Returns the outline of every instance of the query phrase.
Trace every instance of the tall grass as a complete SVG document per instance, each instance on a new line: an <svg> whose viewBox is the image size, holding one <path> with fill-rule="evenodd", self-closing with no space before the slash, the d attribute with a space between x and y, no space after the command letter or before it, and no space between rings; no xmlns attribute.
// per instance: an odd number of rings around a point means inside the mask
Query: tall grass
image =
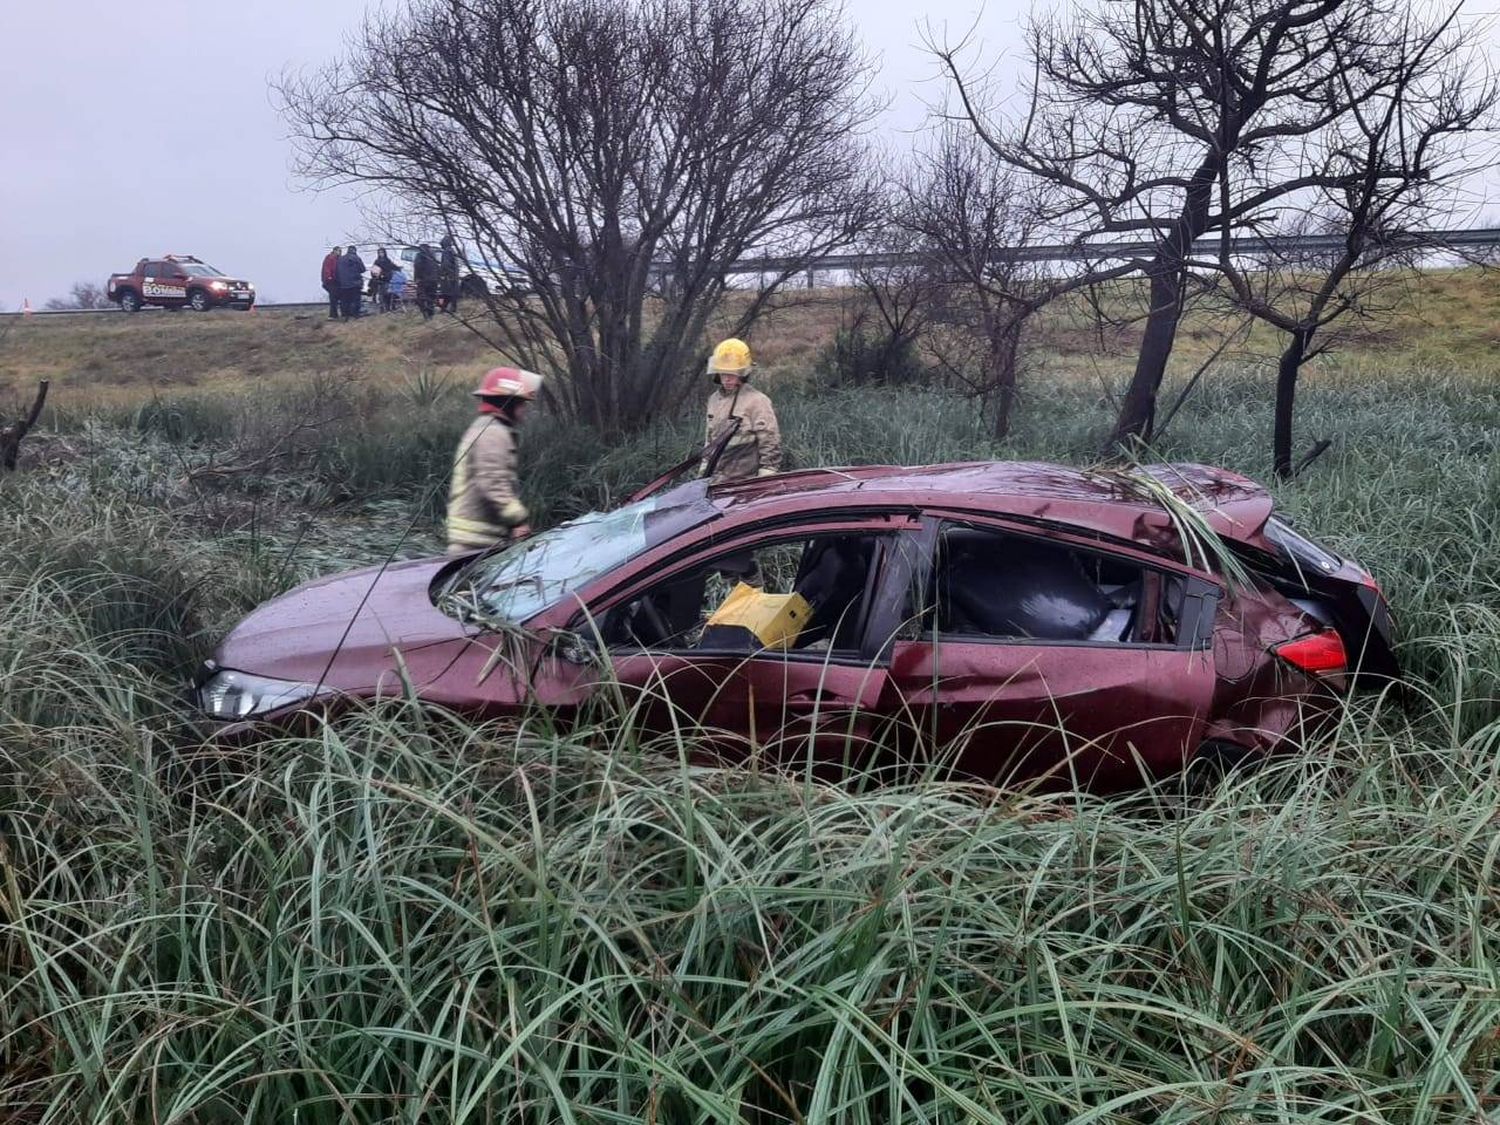
<svg viewBox="0 0 1500 1125"><path fill-rule="evenodd" d="M468 404L432 385L352 400L261 482L183 483L195 465L248 454L276 427L238 399L171 422L108 417L74 438L89 454L0 484L0 1120L67 1122L393 1121L926 1122L1483 1121L1500 1110L1500 898L1495 895L1500 788L1500 458L1496 388L1437 377L1364 381L1330 372L1306 390L1304 432L1339 434L1334 450L1278 498L1300 524L1370 565L1393 599L1412 683L1405 698L1355 702L1311 753L1204 789L1172 783L1119 799L1010 792L923 775L880 785L822 785L797 772L706 765L692 734L647 745L629 707L602 707L567 732L543 714L486 726L394 702L306 734L227 748L204 743L180 703L185 670L239 612L309 572L367 559L430 505L441 452L465 422ZM913 392L818 395L773 388L793 465L1010 456L1089 460L1106 417L1097 392L1065 382L1033 389L1013 438L995 445L963 400ZM522 442L530 497L552 518L615 500L697 436L692 415L616 450L542 420ZM1190 400L1162 453L1260 472L1267 420L1243 375ZM432 462L404 459L430 439ZM311 472L327 491L291 487Z"/></svg>
<svg viewBox="0 0 1500 1125"><path fill-rule="evenodd" d="M244 778L187 808L161 787L150 746L131 759L73 763L93 784L67 798L68 831L49 825L63 799L44 790L14 810L8 846L6 1018L13 1105L44 1105L54 1120L649 1120L668 1121L1475 1120L1499 1098L1494 883L1495 732L1461 745L1406 750L1391 738L1347 744L1220 789L1208 799L1042 800L929 782L856 793L751 771L692 768L634 752L618 726L564 740L526 730L478 730L385 712L308 739L260 745Z"/></svg>

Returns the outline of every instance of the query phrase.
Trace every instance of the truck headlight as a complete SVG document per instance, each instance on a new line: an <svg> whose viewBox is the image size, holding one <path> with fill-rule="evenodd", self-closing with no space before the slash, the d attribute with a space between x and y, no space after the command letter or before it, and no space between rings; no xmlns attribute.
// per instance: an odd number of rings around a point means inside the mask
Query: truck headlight
<svg viewBox="0 0 1500 1125"><path fill-rule="evenodd" d="M216 280L209 283L209 287L215 290L221 291L225 290L229 287L226 282Z"/></svg>
<svg viewBox="0 0 1500 1125"><path fill-rule="evenodd" d="M197 700L202 710L215 719L224 720L245 719L297 704L320 694L315 684L280 680L224 669L215 669L208 667L197 689Z"/></svg>

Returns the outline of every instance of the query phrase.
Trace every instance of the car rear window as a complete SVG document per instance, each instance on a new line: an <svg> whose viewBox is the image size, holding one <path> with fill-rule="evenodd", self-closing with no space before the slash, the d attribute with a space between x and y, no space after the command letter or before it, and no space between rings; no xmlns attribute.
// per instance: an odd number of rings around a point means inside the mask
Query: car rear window
<svg viewBox="0 0 1500 1125"><path fill-rule="evenodd" d="M1295 530L1282 519L1272 515L1267 521L1264 530L1264 537L1274 544L1283 557L1298 567L1325 573L1333 573L1342 568L1342 559L1306 536Z"/></svg>

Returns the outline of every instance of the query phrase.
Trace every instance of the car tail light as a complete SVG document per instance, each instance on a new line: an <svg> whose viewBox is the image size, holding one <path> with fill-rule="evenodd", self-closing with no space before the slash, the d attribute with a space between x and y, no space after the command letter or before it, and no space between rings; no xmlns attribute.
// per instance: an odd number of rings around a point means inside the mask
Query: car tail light
<svg viewBox="0 0 1500 1125"><path fill-rule="evenodd" d="M1348 657L1341 637L1336 630L1327 629L1319 632L1305 635L1272 647L1272 651L1280 658L1303 672L1314 675L1341 674L1348 670Z"/></svg>

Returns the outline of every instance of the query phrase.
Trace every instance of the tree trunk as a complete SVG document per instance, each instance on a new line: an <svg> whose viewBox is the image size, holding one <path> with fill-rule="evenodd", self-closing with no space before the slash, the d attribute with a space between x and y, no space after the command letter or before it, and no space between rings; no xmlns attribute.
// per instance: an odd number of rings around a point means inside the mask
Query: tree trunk
<svg viewBox="0 0 1500 1125"><path fill-rule="evenodd" d="M1118 445L1133 445L1136 439L1149 442L1153 435L1156 399L1173 346L1181 312L1183 274L1180 265L1158 262L1151 273L1150 304L1146 326L1133 377L1122 402L1116 424L1110 439L1111 450Z"/></svg>
<svg viewBox="0 0 1500 1125"><path fill-rule="evenodd" d="M1294 474L1292 455L1294 404L1298 377L1311 341L1311 332L1303 328L1291 334L1290 341L1280 356L1275 400L1273 444L1273 472L1280 481L1290 480Z"/></svg>
<svg viewBox="0 0 1500 1125"><path fill-rule="evenodd" d="M1021 317L1008 316L991 332L990 351L990 381L996 401L993 429L995 439L1004 439L1008 434L1012 419L1016 397L1017 379L1017 361L1021 331Z"/></svg>
<svg viewBox="0 0 1500 1125"><path fill-rule="evenodd" d="M37 424L47 397L50 381L41 379L38 384L37 393L27 414L10 425L0 428L0 471L15 471L18 466L20 444L30 430Z"/></svg>

